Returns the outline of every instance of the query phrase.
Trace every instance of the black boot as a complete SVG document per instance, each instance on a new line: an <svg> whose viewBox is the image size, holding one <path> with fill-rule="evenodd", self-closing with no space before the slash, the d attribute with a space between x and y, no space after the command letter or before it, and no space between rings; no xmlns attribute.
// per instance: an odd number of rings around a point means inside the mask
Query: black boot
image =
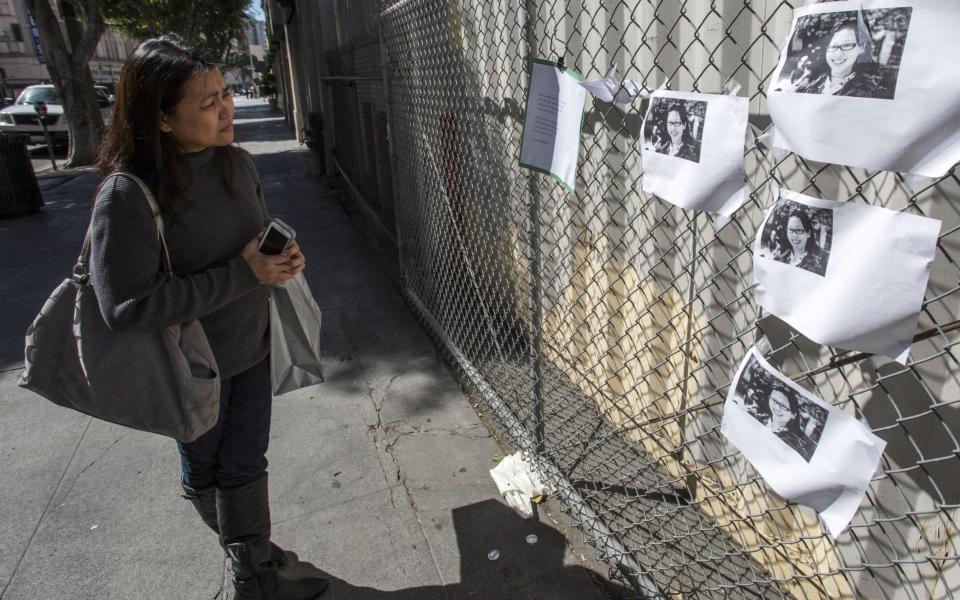
<svg viewBox="0 0 960 600"><path fill-rule="evenodd" d="M220 534L217 515L215 488L213 487L196 490L181 484L184 492L183 497L191 502L204 523L216 534ZM282 567L288 563L288 556L284 550L271 542L270 547L270 560L276 562L278 567Z"/></svg>
<svg viewBox="0 0 960 600"><path fill-rule="evenodd" d="M216 489L216 505L221 542L230 558L237 600L315 600L328 588L328 581L322 577L312 576L293 579L279 573L277 564L270 559L270 522L267 473L260 477L238 487Z"/></svg>

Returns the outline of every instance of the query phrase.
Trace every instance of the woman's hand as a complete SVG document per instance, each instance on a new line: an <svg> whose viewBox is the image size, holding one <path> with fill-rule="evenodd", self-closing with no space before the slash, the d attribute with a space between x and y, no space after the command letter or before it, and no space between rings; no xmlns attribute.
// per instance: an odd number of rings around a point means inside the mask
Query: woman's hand
<svg viewBox="0 0 960 600"><path fill-rule="evenodd" d="M287 258L287 271L290 273L291 277L304 270L305 266L305 258L301 252L298 244L294 239L285 251L280 255Z"/></svg>
<svg viewBox="0 0 960 600"><path fill-rule="evenodd" d="M281 285L303 270L305 266L305 260L296 242L291 242L290 246L280 255L265 255L259 252L259 245L262 233L247 243L240 255L247 262L260 284Z"/></svg>

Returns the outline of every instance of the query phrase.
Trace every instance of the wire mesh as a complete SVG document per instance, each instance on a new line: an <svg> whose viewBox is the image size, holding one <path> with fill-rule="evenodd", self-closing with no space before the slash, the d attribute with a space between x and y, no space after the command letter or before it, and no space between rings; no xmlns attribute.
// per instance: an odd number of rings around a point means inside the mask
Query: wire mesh
<svg viewBox="0 0 960 600"><path fill-rule="evenodd" d="M839 167L754 148L745 153L747 177L755 191L725 226L716 231L708 216L675 207L641 191L640 144L644 104L620 105L588 100L575 195L545 178L517 168L529 58L560 60L589 79L602 78L610 67L650 87L717 93L729 78L739 82L750 101L750 126L757 134L769 124L764 92L799 0L578 0L394 0L379 6L380 41L363 32L328 60L343 75L370 75L357 56L383 43L383 83L332 83L338 162L375 209L396 227L405 287L463 369L496 401L495 417L518 424L531 452L576 499L567 507L600 554L643 594L656 597L945 598L960 596L956 511L960 508L958 386L955 351L960 271L957 266L960 183L955 174L919 186L896 173ZM751 295L751 244L774 185L813 196L869 204L941 219L943 224L912 355L906 366L815 344L759 308ZM889 444L852 526L836 540L824 532L812 510L781 500L719 433L723 400L739 360L758 340L767 340L767 357L804 387L858 418ZM389 210L383 201L385 185L390 189Z"/></svg>
<svg viewBox="0 0 960 600"><path fill-rule="evenodd" d="M393 185L388 138L388 115L382 71L382 47L378 36L365 28L350 39L349 43L335 51L328 52L326 58L329 75L324 82L328 88L332 111L336 118L333 124L335 157L340 168L358 192L390 230L394 229Z"/></svg>

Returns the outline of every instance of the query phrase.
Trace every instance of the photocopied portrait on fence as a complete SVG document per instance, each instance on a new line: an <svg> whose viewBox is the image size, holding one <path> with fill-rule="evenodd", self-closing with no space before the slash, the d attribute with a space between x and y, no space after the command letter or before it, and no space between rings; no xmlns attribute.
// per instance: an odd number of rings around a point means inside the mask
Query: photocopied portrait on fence
<svg viewBox="0 0 960 600"><path fill-rule="evenodd" d="M960 77L956 77L956 57L960 55L960 2L909 0L865 0L829 2L795 9L792 28L768 88L768 105L773 124L773 145L812 160L856 167L913 173L930 177L943 176L960 158Z"/></svg>
<svg viewBox="0 0 960 600"><path fill-rule="evenodd" d="M520 166L544 173L553 177L569 192L574 192L586 94L586 90L578 84L584 79L572 70L559 68L556 63L534 59L531 64L520 158Z"/></svg>
<svg viewBox="0 0 960 600"><path fill-rule="evenodd" d="M938 220L853 202L846 203L810 197L781 188L774 192L776 201L768 211L754 242L754 296L760 305L815 342L845 349L884 355L902 363L906 362L922 304L941 224Z"/></svg>
<svg viewBox="0 0 960 600"><path fill-rule="evenodd" d="M642 153L643 166L642 189L680 207L699 210L728 216L736 210L749 192L744 173L744 150L748 113L748 99L737 96L678 92L659 90L652 93L644 121Z"/></svg>
<svg viewBox="0 0 960 600"><path fill-rule="evenodd" d="M788 500L815 509L834 539L841 534L857 511L871 479L877 468L886 444L853 416L828 404L796 384L768 363L755 348L751 348L739 367L725 401L721 432L745 457L776 493Z"/></svg>

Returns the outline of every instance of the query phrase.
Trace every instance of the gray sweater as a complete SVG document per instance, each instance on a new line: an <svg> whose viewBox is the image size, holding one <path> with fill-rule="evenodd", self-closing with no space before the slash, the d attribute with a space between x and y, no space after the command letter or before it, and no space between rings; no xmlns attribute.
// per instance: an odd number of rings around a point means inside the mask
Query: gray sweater
<svg viewBox="0 0 960 600"><path fill-rule="evenodd" d="M269 220L262 198L258 177L251 158L246 155L233 171L233 194L224 185L213 159L216 148L210 148L185 157L193 175L182 200L176 207L176 219L165 219L166 238L172 264L173 277L161 273L161 251L149 205L135 182L122 176L113 178L100 189L93 211L90 265L91 278L105 321L114 331L150 330L199 318L213 351L223 379L241 372L260 362L269 353L269 288L260 285L245 260L239 256L245 244L257 235Z"/></svg>

